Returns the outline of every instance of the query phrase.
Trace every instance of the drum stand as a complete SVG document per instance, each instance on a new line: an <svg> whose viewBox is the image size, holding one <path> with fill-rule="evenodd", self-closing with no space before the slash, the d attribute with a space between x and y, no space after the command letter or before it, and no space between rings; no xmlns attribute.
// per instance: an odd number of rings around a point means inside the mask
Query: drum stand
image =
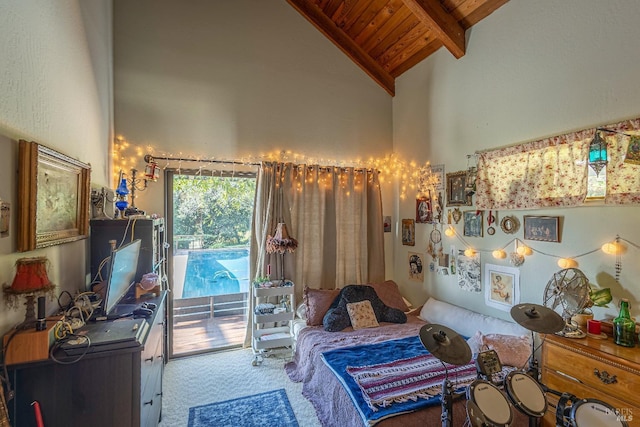
<svg viewBox="0 0 640 427"><path fill-rule="evenodd" d="M453 427L453 388L452 384L448 379L448 375L445 366L445 378L442 385L442 395L441 404L442 412L441 417L442 427Z"/></svg>

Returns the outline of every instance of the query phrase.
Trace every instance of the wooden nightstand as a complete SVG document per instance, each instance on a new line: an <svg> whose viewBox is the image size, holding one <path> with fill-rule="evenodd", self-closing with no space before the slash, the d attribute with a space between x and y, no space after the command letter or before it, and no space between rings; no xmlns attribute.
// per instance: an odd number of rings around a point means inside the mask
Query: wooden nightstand
<svg viewBox="0 0 640 427"><path fill-rule="evenodd" d="M628 348L616 345L611 338L604 340L587 337L583 339L571 339L547 334L542 347L542 383L553 390L570 393L579 398L588 398L601 400L619 410L630 426L640 426L640 347ZM543 420L544 426L555 426L555 406L559 397L547 392L547 398L550 404L549 409Z"/></svg>

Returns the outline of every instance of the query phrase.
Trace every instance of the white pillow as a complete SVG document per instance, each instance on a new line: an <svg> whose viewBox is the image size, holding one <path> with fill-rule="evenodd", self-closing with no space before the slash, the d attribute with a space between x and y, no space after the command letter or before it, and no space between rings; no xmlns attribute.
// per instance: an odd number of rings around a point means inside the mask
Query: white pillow
<svg viewBox="0 0 640 427"><path fill-rule="evenodd" d="M472 337L478 330L485 334L499 334L520 336L529 334L529 331L516 323L485 315L435 299L431 296L421 309L419 316L422 319L430 323L441 324L455 331L459 334L466 337Z"/></svg>
<svg viewBox="0 0 640 427"><path fill-rule="evenodd" d="M305 303L302 303L297 307L296 312L297 317L301 319L306 320L307 307Z"/></svg>

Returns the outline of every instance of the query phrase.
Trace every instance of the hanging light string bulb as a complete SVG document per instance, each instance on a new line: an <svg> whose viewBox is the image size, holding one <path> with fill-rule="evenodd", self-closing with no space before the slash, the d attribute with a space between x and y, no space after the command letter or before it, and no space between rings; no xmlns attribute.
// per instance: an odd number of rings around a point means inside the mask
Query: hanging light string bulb
<svg viewBox="0 0 640 427"><path fill-rule="evenodd" d="M628 251L626 243L640 250L640 245L618 236L612 241L604 243L601 247L573 256L560 256L542 251L526 244L517 238L513 238L500 248L492 250L482 249L477 248L468 243L455 229L452 225L448 225L444 232L445 236L452 238L457 238L465 247L465 255L472 256L479 252L491 253L494 259L503 259L507 258L506 247L513 243L514 245L514 251L509 254L509 262L516 266L522 265L526 256L538 254L558 259L557 264L560 268L577 268L579 264L576 259L601 251L607 254L616 256L615 267L615 277L618 282L622 269L622 255Z"/></svg>

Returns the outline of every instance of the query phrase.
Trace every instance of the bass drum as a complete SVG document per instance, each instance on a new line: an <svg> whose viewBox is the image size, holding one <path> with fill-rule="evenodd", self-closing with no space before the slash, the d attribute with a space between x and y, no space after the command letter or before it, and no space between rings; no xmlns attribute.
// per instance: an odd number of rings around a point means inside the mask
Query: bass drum
<svg viewBox="0 0 640 427"><path fill-rule="evenodd" d="M480 425L474 423L479 420L486 421L484 425L488 424L497 427L509 426L513 418L512 408L502 391L488 381L480 380L476 380L467 388L467 397L468 401L467 408L469 418L473 425Z"/></svg>
<svg viewBox="0 0 640 427"><path fill-rule="evenodd" d="M515 407L527 416L538 418L543 417L547 410L547 402L543 390L538 383L528 374L518 371L511 371L508 375L505 381L505 387L508 396Z"/></svg>
<svg viewBox="0 0 640 427"><path fill-rule="evenodd" d="M581 399L572 403L570 414L571 427L627 427L627 423L621 419L618 411L608 404L596 399Z"/></svg>

